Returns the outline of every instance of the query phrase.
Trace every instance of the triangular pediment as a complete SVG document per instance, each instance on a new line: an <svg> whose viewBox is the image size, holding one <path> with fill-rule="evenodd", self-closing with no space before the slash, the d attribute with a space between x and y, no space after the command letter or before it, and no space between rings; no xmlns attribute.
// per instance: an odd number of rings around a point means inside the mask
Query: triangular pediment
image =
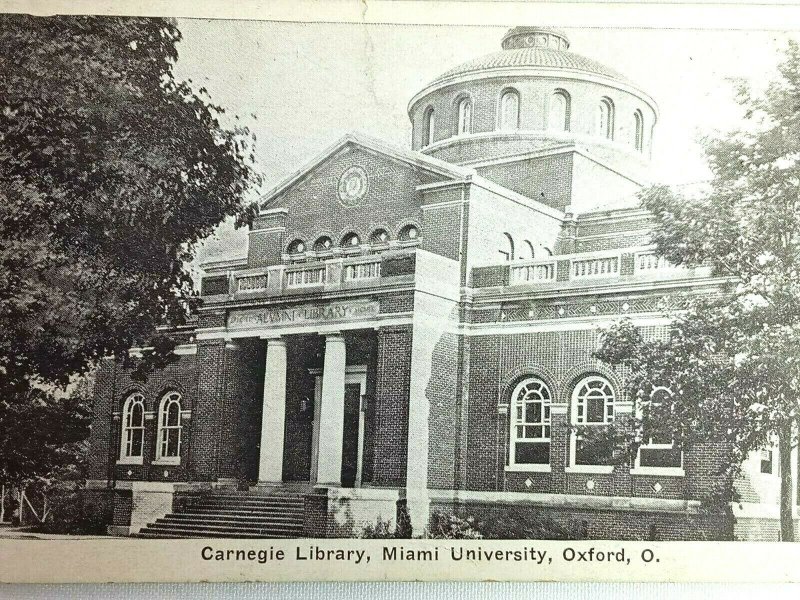
<svg viewBox="0 0 800 600"><path fill-rule="evenodd" d="M368 188L375 181L388 175L396 185L400 177L405 187L413 184L422 185L439 182L467 180L476 173L472 168L456 166L420 153L396 148L364 135L347 134L262 197L260 203L262 210L279 206L289 208L289 201L298 188L309 187L309 182L314 182L313 187L319 191L320 186L336 187L337 196L342 195L346 204L349 197L345 186L338 195L338 187L345 184L339 180L348 168L353 168L366 177ZM357 188L353 197L359 195ZM350 187L358 187L356 182Z"/></svg>

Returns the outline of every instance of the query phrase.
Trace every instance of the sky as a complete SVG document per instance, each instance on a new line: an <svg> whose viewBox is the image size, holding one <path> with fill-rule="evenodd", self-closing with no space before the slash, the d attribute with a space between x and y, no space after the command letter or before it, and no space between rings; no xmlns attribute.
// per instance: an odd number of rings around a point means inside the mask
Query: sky
<svg viewBox="0 0 800 600"><path fill-rule="evenodd" d="M500 40L508 27L443 26L307 23L182 19L178 24L183 35L175 75L207 88L213 102L224 107L230 124L235 114L255 132L257 164L265 179L264 191L270 190L347 132L362 132L400 147L410 147L411 129L406 107L412 96L437 75L465 61L500 49ZM661 114L655 130L652 164L653 180L671 184L693 183L710 177L698 141L700 136L737 127L743 113L734 100L731 79L747 79L758 91L771 80L787 40L800 35L781 32L674 29L572 28L561 26L571 40L570 50L599 61L623 73L656 100ZM201 257L232 253L244 255L246 236L225 226L200 252Z"/></svg>

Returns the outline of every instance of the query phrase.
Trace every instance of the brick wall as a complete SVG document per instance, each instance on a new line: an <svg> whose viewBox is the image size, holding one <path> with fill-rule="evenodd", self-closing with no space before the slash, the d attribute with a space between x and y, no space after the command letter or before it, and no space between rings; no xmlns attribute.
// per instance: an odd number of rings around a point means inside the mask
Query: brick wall
<svg viewBox="0 0 800 600"><path fill-rule="evenodd" d="M455 334L443 334L437 342L433 351L431 376L427 386L426 395L429 401L429 413L428 488L453 488L455 483L457 454L456 449L460 434L461 394L459 387L461 364L461 340Z"/></svg>
<svg viewBox="0 0 800 600"><path fill-rule="evenodd" d="M422 212L423 239L421 247L425 250L455 260L460 260L461 250L465 243L465 233L466 217L461 215L465 210L462 200L468 198L461 186L453 188L430 190L423 193L425 203Z"/></svg>
<svg viewBox="0 0 800 600"><path fill-rule="evenodd" d="M468 403L464 405L468 413L463 452L467 464L465 489L490 491L495 490L606 496L625 496L676 499L705 499L721 481L725 455L724 448L714 444L696 445L686 450L684 457L685 476L649 475L631 475L629 464L616 465L611 474L566 472L565 465L569 465L568 444L570 432L568 407L576 381L588 373L600 373L610 380L619 397L624 387L624 371L613 372L590 356L599 343L599 331L586 330L472 337L470 341ZM553 402L564 407L563 411L552 410L551 423L550 473L506 471L505 466L508 462L510 418L508 406L513 386L525 376L538 376L546 381L553 395ZM663 335L662 328L650 327L642 331L645 336Z"/></svg>
<svg viewBox="0 0 800 600"><path fill-rule="evenodd" d="M401 486L405 483L407 459L408 413L411 356L412 330L410 326L380 328L378 332L377 351L377 386L375 391L374 444L372 471L372 484L378 486Z"/></svg>
<svg viewBox="0 0 800 600"><path fill-rule="evenodd" d="M565 153L557 155L549 156L540 158L486 166L478 168L479 174L512 190L554 208L562 209L571 203L572 191L571 187L573 163L572 153Z"/></svg>
<svg viewBox="0 0 800 600"><path fill-rule="evenodd" d="M324 235L330 236L337 245L346 233L355 232L365 241L376 228L386 228L392 239L396 239L399 229L410 221L418 221L421 198L415 188L420 185L438 181L441 177L399 161L350 144L343 150L329 158L310 172L281 196L271 200L270 207L287 207L285 244L294 239L302 239L308 248L312 247L315 240ZM368 174L369 186L365 197L356 206L346 206L338 200L337 189L340 176L348 168L357 165L363 167ZM258 248L258 252L266 258L272 250Z"/></svg>
<svg viewBox="0 0 800 600"><path fill-rule="evenodd" d="M205 340L198 343L197 361L198 367L196 384L197 394L193 418L196 423L189 466L198 481L213 481L219 477L219 468L220 430L226 428L222 409L225 379L225 342L221 340Z"/></svg>
<svg viewBox="0 0 800 600"><path fill-rule="evenodd" d="M438 502L431 505L431 513L438 512L475 518L479 528L488 538L511 539L515 538L538 539L584 539L708 541L733 539L733 519L729 513L695 513L617 510L604 510L564 508L518 504L469 502L465 503L450 503Z"/></svg>
<svg viewBox="0 0 800 600"><path fill-rule="evenodd" d="M188 467L191 451L196 398L196 360L194 355L182 355L163 369L152 372L144 382L134 381L131 377L131 372L112 360L102 361L96 380L94 395L94 413L89 441L90 446L88 472L88 479L115 480L187 481L193 476ZM181 393L181 410L192 412L192 418L182 419L181 446L181 463L177 465L155 465L159 405L165 394L173 391ZM145 409L145 426L142 464L116 464L120 457L122 409L126 399L135 393L143 394Z"/></svg>

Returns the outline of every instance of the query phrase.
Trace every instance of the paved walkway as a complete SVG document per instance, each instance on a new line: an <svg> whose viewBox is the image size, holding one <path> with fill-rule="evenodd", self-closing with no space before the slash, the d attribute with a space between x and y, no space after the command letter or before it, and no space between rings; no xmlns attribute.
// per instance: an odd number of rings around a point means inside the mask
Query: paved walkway
<svg viewBox="0 0 800 600"><path fill-rule="evenodd" d="M117 536L99 535L67 534L55 534L35 532L26 527L12 527L0 526L0 539L30 539L53 540L100 539L109 539Z"/></svg>

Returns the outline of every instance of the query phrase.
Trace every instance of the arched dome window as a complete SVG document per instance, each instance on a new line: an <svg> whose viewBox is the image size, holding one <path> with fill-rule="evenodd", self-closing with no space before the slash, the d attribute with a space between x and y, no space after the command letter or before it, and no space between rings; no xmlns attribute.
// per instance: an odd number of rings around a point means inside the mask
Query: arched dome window
<svg viewBox="0 0 800 600"><path fill-rule="evenodd" d="M370 243L375 244L384 244L388 242L390 238L389 234L386 229L380 228L372 232L369 239Z"/></svg>
<svg viewBox="0 0 800 600"><path fill-rule="evenodd" d="M457 125L457 134L460 135L470 134L472 130L472 103L469 97L464 97L459 101L457 115L458 120Z"/></svg>
<svg viewBox="0 0 800 600"><path fill-rule="evenodd" d="M519 127L519 93L515 90L505 90L501 96L500 103L499 118L500 116L499 129L506 131L517 130Z"/></svg>
<svg viewBox="0 0 800 600"><path fill-rule="evenodd" d="M295 239L288 245L287 249L287 253L292 254L299 254L305 252L306 248L304 241L300 239Z"/></svg>
<svg viewBox="0 0 800 600"><path fill-rule="evenodd" d="M423 137L422 146L425 147L432 144L434 142L435 128L435 113L433 107L428 107L424 113L423 122Z"/></svg>
<svg viewBox="0 0 800 600"><path fill-rule="evenodd" d="M352 232L347 234L342 238L341 245L344 248L351 248L358 247L361 242L360 238L357 233Z"/></svg>
<svg viewBox="0 0 800 600"><path fill-rule="evenodd" d="M564 90L559 89L554 91L550 99L550 103L548 117L548 129L551 131L570 131L570 123L571 101L569 94Z"/></svg>
<svg viewBox="0 0 800 600"><path fill-rule="evenodd" d="M642 152L644 148L644 119L641 111L637 110L634 113L634 120L633 145L635 150Z"/></svg>
<svg viewBox="0 0 800 600"><path fill-rule="evenodd" d="M321 236L315 241L314 246L314 250L318 252L324 252L332 249L333 243L330 237L326 236Z"/></svg>
<svg viewBox="0 0 800 600"><path fill-rule="evenodd" d="M614 133L614 107L612 101L608 98L602 98L598 106L596 114L596 134L609 140L613 139Z"/></svg>
<svg viewBox="0 0 800 600"><path fill-rule="evenodd" d="M419 235L419 230L416 225L411 224L403 227L400 231L398 236L401 241L414 241L418 239Z"/></svg>
<svg viewBox="0 0 800 600"><path fill-rule="evenodd" d="M511 397L510 465L529 465L533 464L550 465L551 418L550 414L552 394L545 382L538 378L528 378L519 383L514 390Z"/></svg>

